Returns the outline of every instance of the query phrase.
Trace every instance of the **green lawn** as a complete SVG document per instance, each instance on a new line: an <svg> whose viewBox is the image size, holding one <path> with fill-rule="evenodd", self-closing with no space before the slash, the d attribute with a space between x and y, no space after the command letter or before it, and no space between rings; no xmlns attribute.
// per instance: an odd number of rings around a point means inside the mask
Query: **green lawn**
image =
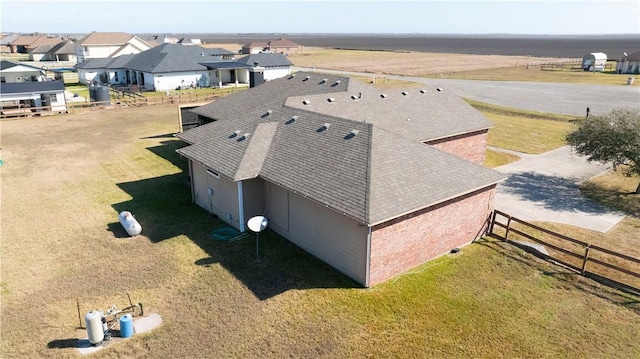
<svg viewBox="0 0 640 359"><path fill-rule="evenodd" d="M494 127L489 130L488 145L530 154L540 154L565 145L565 136L575 127L572 123L576 117L516 109L483 103L471 100L466 100L469 104L481 112L493 123Z"/></svg>

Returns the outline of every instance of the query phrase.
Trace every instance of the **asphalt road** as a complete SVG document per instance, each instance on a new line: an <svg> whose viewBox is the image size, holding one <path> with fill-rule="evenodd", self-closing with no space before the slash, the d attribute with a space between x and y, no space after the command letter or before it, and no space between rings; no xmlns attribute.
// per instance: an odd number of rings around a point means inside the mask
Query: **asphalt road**
<svg viewBox="0 0 640 359"><path fill-rule="evenodd" d="M640 110L640 86L614 85L599 85L506 81L488 81L441 79L430 79L415 77L380 75L380 77L410 81L422 83L434 88L440 87L446 91L451 91L462 97L493 104L523 109L577 116L584 116L588 106L592 114L604 114L617 107L626 107ZM315 71L348 75L372 76L376 74L318 69ZM293 68L293 70L313 71L313 69L305 68ZM640 76L637 76L636 81L640 81Z"/></svg>

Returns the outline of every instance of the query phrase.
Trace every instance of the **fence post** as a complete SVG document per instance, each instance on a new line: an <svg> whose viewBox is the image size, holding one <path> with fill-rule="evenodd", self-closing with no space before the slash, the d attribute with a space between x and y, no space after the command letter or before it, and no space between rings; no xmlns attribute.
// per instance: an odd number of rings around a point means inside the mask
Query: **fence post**
<svg viewBox="0 0 640 359"><path fill-rule="evenodd" d="M588 259L591 246L591 244L587 244L586 247L582 265L581 269L581 273L583 276L585 272Z"/></svg>
<svg viewBox="0 0 640 359"><path fill-rule="evenodd" d="M505 234L505 241L508 242L508 237L510 229L511 219L513 217L509 216L508 217L507 226Z"/></svg>

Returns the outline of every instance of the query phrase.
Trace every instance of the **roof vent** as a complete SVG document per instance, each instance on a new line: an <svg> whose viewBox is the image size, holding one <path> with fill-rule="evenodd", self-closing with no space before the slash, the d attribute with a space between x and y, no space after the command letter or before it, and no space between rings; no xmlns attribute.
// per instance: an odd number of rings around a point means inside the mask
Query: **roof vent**
<svg viewBox="0 0 640 359"><path fill-rule="evenodd" d="M311 103L311 101L309 100L305 100L307 99L303 100L303 104L306 105L310 105Z"/></svg>
<svg viewBox="0 0 640 359"><path fill-rule="evenodd" d="M353 95L352 94L351 99L356 100L362 98L357 95Z"/></svg>
<svg viewBox="0 0 640 359"><path fill-rule="evenodd" d="M324 123L323 125L316 130L317 133L318 131L318 133L326 131L330 126L330 123Z"/></svg>
<svg viewBox="0 0 640 359"><path fill-rule="evenodd" d="M356 136L359 132L359 130L355 130L355 129L353 130L343 138L346 139L351 139L355 137L356 137Z"/></svg>
<svg viewBox="0 0 640 359"><path fill-rule="evenodd" d="M235 141L240 142L246 139L250 136L250 133L245 133Z"/></svg>
<svg viewBox="0 0 640 359"><path fill-rule="evenodd" d="M407 118L406 121L410 121L410 118Z"/></svg>
<svg viewBox="0 0 640 359"><path fill-rule="evenodd" d="M388 98L388 95L383 93L383 94L380 95L381 98Z"/></svg>
<svg viewBox="0 0 640 359"><path fill-rule="evenodd" d="M341 82L341 80L337 80L330 86L334 87L340 84Z"/></svg>
<svg viewBox="0 0 640 359"><path fill-rule="evenodd" d="M333 102L337 101L334 99L336 98L328 98L327 101L332 103Z"/></svg>
<svg viewBox="0 0 640 359"><path fill-rule="evenodd" d="M304 81L308 81L311 77L310 76L306 76L303 80Z"/></svg>
<svg viewBox="0 0 640 359"><path fill-rule="evenodd" d="M420 92L421 93L423 94L427 92L426 91L425 89L421 89Z"/></svg>
<svg viewBox="0 0 640 359"><path fill-rule="evenodd" d="M404 91L403 90L402 95L406 95L405 96L409 94L408 92Z"/></svg>
<svg viewBox="0 0 640 359"><path fill-rule="evenodd" d="M228 138L234 138L239 136L242 132L243 131L238 130L237 129L234 133L230 134Z"/></svg>
<svg viewBox="0 0 640 359"><path fill-rule="evenodd" d="M441 88L436 88L437 93L438 92L442 92L444 90Z"/></svg>
<svg viewBox="0 0 640 359"><path fill-rule="evenodd" d="M273 112L273 110L267 110L266 113L265 113L260 117L263 118L270 116Z"/></svg>
<svg viewBox="0 0 640 359"><path fill-rule="evenodd" d="M284 123L288 125L294 123L298 118L298 116L293 116L289 119Z"/></svg>
<svg viewBox="0 0 640 359"><path fill-rule="evenodd" d="M295 76L295 74L291 74L288 78L289 79L293 79Z"/></svg>
<svg viewBox="0 0 640 359"><path fill-rule="evenodd" d="M329 80L327 78L323 78L320 82L319 84L323 84L327 82Z"/></svg>

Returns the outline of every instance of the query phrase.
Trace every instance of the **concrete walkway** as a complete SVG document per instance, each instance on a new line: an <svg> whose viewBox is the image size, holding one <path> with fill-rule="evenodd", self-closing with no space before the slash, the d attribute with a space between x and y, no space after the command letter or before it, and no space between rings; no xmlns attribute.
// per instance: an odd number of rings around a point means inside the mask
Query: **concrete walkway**
<svg viewBox="0 0 640 359"><path fill-rule="evenodd" d="M495 208L518 218L528 221L541 221L562 223L585 228L601 232L606 232L624 218L624 214L612 211L584 197L579 190L578 186L580 182L606 172L609 167L596 163L588 163L585 158L571 153L570 147L566 146L540 155L531 155L493 148L492 149L518 155L521 160L494 169L510 176L498 186L495 201Z"/></svg>

